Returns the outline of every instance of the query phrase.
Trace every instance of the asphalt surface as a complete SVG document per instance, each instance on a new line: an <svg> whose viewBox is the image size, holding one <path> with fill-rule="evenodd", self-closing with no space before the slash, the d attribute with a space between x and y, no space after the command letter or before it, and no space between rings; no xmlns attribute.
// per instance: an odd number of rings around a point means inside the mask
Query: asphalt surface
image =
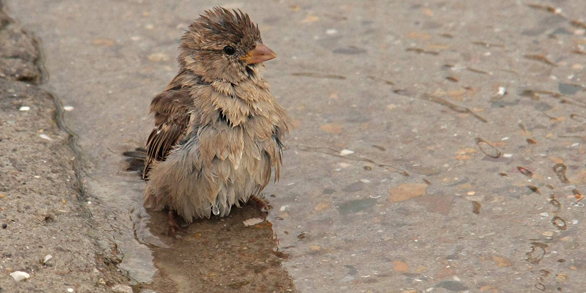
<svg viewBox="0 0 586 293"><path fill-rule="evenodd" d="M586 192L585 150L586 120L585 64L586 52L586 7L579 1L319 1L271 1L245 2L201 1L140 1L8 0L11 13L40 38L49 80L42 86L74 109L65 113L65 123L78 137L83 165L81 175L92 213L124 255L118 268L128 272L134 291L187 292L194 289L211 291L390 292L583 292L586 285L585 214L581 193ZM176 73L177 44L184 28L201 12L216 5L244 10L260 25L264 41L279 57L268 62L265 76L272 86L271 90L294 119L295 130L287 140L282 180L266 189L267 196L274 208L264 223L246 228L242 221L263 216L252 208L237 210L227 219L202 220L189 227L189 234L180 241L163 236L165 215L143 211L140 198L144 185L135 174L126 171L122 152L143 145L153 122L146 117L151 98L163 89Z"/></svg>
<svg viewBox="0 0 586 293"><path fill-rule="evenodd" d="M86 209L76 170L79 158L71 147L75 139L63 123L60 101L37 86L44 76L41 64L38 43L33 34L22 29L15 20L6 13L0 0L0 222L1 226L0 233L0 292L110 292L112 287L131 289L128 285L129 281L124 272L119 271L115 264L120 261L116 244L107 233L98 228L99 213L93 215Z"/></svg>

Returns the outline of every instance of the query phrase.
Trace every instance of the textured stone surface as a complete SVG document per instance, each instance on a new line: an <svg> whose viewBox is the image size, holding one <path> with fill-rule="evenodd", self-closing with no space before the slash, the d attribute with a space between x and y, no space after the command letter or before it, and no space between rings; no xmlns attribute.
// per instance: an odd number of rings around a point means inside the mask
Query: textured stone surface
<svg viewBox="0 0 586 293"><path fill-rule="evenodd" d="M100 239L107 242L108 236L95 228L94 220L84 206L87 202L81 199L74 168L75 156L70 147L70 136L56 126L55 119L55 105L52 97L32 83L40 80L40 72L35 65L39 52L34 40L0 9L0 73L0 107L0 244L0 292L66 292L69 288L77 292L108 292L108 284L115 282L128 282L127 278L120 274L114 265L109 266L104 262L110 256L109 247L102 248L99 244ZM17 282L9 275L17 270L30 274L28 279Z"/></svg>

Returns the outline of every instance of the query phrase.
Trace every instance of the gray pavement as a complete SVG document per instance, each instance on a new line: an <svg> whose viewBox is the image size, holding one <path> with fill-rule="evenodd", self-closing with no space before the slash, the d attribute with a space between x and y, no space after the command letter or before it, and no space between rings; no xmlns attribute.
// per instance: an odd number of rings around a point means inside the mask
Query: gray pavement
<svg viewBox="0 0 586 293"><path fill-rule="evenodd" d="M70 292L109 292L111 287L130 289L127 277L117 269L114 263L119 259L116 255L116 243L109 240L109 235L94 224L98 215L92 215L84 208L86 200L79 191L78 175L75 170L80 158L69 146L74 142L74 138L62 122L62 110L55 110L60 101L38 87L42 74L38 44L33 34L25 30L6 13L2 0L0 2L0 227L0 292Z"/></svg>
<svg viewBox="0 0 586 293"><path fill-rule="evenodd" d="M65 122L78 135L84 161L84 183L92 202L88 208L103 217L102 226L118 244L124 256L120 268L128 271L137 291L147 287L158 292L220 291L381 292L586 292L585 208L580 193L585 193L586 77L586 8L581 1L329 1L259 1L251 2L130 0L126 1L8 0L8 7L24 26L40 36L50 78L45 87L74 109L66 113ZM230 218L198 221L190 227L187 239L173 241L162 235L164 216L144 211L140 202L144 184L133 174L125 173L122 152L143 145L152 124L146 115L151 98L163 89L176 72L175 56L182 31L200 12L216 5L244 10L260 25L264 41L279 57L267 63L266 77L272 85L272 92L295 120L295 129L288 139L282 179L266 190L273 207L266 224L245 228L241 221L260 215L252 209L237 210Z"/></svg>

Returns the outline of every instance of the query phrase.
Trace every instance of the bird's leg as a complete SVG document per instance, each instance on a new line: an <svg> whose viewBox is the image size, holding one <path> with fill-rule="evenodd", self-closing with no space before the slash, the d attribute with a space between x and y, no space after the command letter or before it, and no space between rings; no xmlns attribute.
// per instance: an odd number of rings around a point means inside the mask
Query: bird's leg
<svg viewBox="0 0 586 293"><path fill-rule="evenodd" d="M168 228L167 235L176 238L181 238L176 235L176 231L177 232L187 233L187 230L179 226L179 225L176 220L175 212L173 210L169 210L168 215Z"/></svg>
<svg viewBox="0 0 586 293"><path fill-rule="evenodd" d="M264 200L258 197L259 196L252 195L249 200L253 202L261 211L261 212L268 213L271 208L271 206L267 204L268 203Z"/></svg>

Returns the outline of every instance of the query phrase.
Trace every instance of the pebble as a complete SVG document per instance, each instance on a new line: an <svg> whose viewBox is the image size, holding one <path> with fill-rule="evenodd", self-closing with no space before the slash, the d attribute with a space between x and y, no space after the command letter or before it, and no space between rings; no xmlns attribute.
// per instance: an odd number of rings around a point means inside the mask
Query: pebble
<svg viewBox="0 0 586 293"><path fill-rule="evenodd" d="M39 136L43 139L51 141L54 140L45 134L40 134Z"/></svg>
<svg viewBox="0 0 586 293"><path fill-rule="evenodd" d="M10 273L10 275L15 281L19 282L24 280L30 278L30 276L28 273L20 271L17 271Z"/></svg>
<svg viewBox="0 0 586 293"><path fill-rule="evenodd" d="M248 227L249 226L253 226L260 223L264 222L264 219L260 218L253 218L243 221L243 224Z"/></svg>
<svg viewBox="0 0 586 293"><path fill-rule="evenodd" d="M336 34L337 32L337 30L335 29L328 29L327 31L326 29L326 34L331 35Z"/></svg>
<svg viewBox="0 0 586 293"><path fill-rule="evenodd" d="M163 53L155 53L148 56L148 59L155 62L167 61L169 60L169 56Z"/></svg>
<svg viewBox="0 0 586 293"><path fill-rule="evenodd" d="M549 213L545 212L541 213L540 212L540 216L544 217L548 217L549 215Z"/></svg>
<svg viewBox="0 0 586 293"><path fill-rule="evenodd" d="M71 111L75 108L72 106L65 106L62 108L66 111Z"/></svg>
<svg viewBox="0 0 586 293"><path fill-rule="evenodd" d="M30 107L28 106L21 106L19 109L19 111L23 111L23 112L31 110L30 109Z"/></svg>
<svg viewBox="0 0 586 293"><path fill-rule="evenodd" d="M348 167L352 165L344 162L340 162L339 165L339 166L343 168L347 168Z"/></svg>
<svg viewBox="0 0 586 293"><path fill-rule="evenodd" d="M340 154L342 156L343 156L355 153L354 151L346 149L345 149L341 151Z"/></svg>
<svg viewBox="0 0 586 293"><path fill-rule="evenodd" d="M499 87L497 93L492 96L496 97L500 97L504 96L507 92L506 93L506 88L504 87Z"/></svg>
<svg viewBox="0 0 586 293"><path fill-rule="evenodd" d="M53 258L52 255L49 254L45 256L43 260L43 264L45 264Z"/></svg>
<svg viewBox="0 0 586 293"><path fill-rule="evenodd" d="M116 285L111 288L113 292L124 293L133 293L133 291L131 287L127 285L119 284L117 285Z"/></svg>
<svg viewBox="0 0 586 293"><path fill-rule="evenodd" d="M503 157L508 158L514 157L513 156L513 154L504 154Z"/></svg>

